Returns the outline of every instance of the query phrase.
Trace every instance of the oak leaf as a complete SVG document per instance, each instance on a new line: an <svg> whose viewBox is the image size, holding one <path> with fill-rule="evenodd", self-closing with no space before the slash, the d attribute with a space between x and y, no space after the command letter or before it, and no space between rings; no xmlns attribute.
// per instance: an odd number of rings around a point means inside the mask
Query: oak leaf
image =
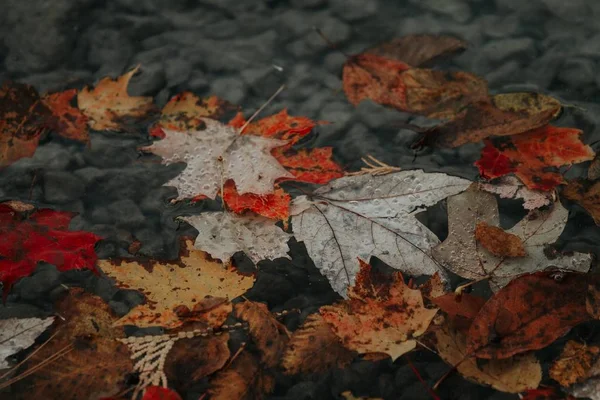
<svg viewBox="0 0 600 400"><path fill-rule="evenodd" d="M558 359L554 361L549 370L549 374L551 378L560 383L561 386L566 387L583 381L591 376L590 371L600 356L600 347L595 346L591 346L571 340L569 340L565 345Z"/></svg>
<svg viewBox="0 0 600 400"><path fill-rule="evenodd" d="M143 291L146 296L146 303L133 308L127 315L116 321L116 325L135 325L139 327L160 326L169 329L173 329L183 324L180 314L182 305L190 311L203 311L207 301L212 305L210 300L216 298L236 298L248 290L254 284L254 278L237 273L232 267L226 268L219 262L211 260L206 253L193 249L192 240L185 240L181 247L179 260L172 262L164 262L157 260L148 260L143 263L133 260L122 259L104 260L99 261L98 267L109 276L115 279L120 287ZM220 302L219 306L231 310L231 305Z"/></svg>
<svg viewBox="0 0 600 400"><path fill-rule="evenodd" d="M371 266L360 259L360 268L355 284L348 289L348 300L344 300L333 305L320 307L320 313L326 322L330 324L333 331L340 339L344 346L359 353L387 353L394 361L403 354L412 350L416 347L416 338L425 332L438 310L425 308L421 292L417 289L411 289L404 282L401 272L394 272L390 277L373 270Z"/></svg>
<svg viewBox="0 0 600 400"><path fill-rule="evenodd" d="M484 248L497 257L522 257L527 255L526 251L520 237L513 234L509 233L498 227L489 225L485 222L480 222L476 225L475 232L475 238Z"/></svg>
<svg viewBox="0 0 600 400"><path fill-rule="evenodd" d="M46 330L54 321L54 317L44 318L12 318L0 320L0 370L11 367L9 363L6 359L10 356L33 345L36 338Z"/></svg>
<svg viewBox="0 0 600 400"><path fill-rule="evenodd" d="M129 96L127 92L127 87L132 77L139 70L138 66L114 80L110 77L106 77L99 81L97 85L92 89L87 87L80 91L77 98L78 106L82 113L89 118L88 123L91 129L100 130L128 130L132 121L142 120L148 117L155 109L152 97Z"/></svg>
<svg viewBox="0 0 600 400"><path fill-rule="evenodd" d="M311 197L315 201L309 202L305 196L296 197L292 205L292 224L294 236L305 244L309 255L321 271L329 280L334 290L343 295L348 285L352 283L358 268L355 261L357 257L367 260L372 256L378 257L389 265L411 275L432 275L436 272L445 273L431 257L430 250L439 243L438 238L414 217L425 207L431 206L447 197L463 191L471 184L468 180L439 173L425 173L420 170L398 172L382 176L363 175L340 178L316 190Z"/></svg>
<svg viewBox="0 0 600 400"><path fill-rule="evenodd" d="M260 400L273 390L275 385L274 378L264 369L260 365L248 352L242 352L233 362L229 367L218 372L211 380L211 386L208 391L211 400Z"/></svg>

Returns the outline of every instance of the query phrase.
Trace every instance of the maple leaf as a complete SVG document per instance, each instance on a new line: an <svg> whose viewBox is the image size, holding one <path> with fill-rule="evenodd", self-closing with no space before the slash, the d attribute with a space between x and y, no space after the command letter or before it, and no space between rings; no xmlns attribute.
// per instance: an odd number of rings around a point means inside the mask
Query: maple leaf
<svg viewBox="0 0 600 400"><path fill-rule="evenodd" d="M34 344L36 338L48 328L54 321L54 317L44 318L12 318L0 320L0 370L11 367L6 358L20 351L29 347Z"/></svg>
<svg viewBox="0 0 600 400"><path fill-rule="evenodd" d="M13 283L22 277L29 276L35 269L38 262L43 261L53 265L60 271L65 271L75 269L89 269L94 271L97 258L94 248L96 243L102 238L94 234L82 231L69 231L68 226L75 213L42 209L32 212L19 212L6 203L0 205L0 257L0 280L4 285L4 296L8 293Z"/></svg>
<svg viewBox="0 0 600 400"><path fill-rule="evenodd" d="M239 214L243 213L248 210L267 218L279 220L287 220L289 216L289 209L291 198L283 189L276 187L273 193L265 195L260 195L249 193L242 195L238 194L235 184L232 180L228 180L223 187L222 199L230 210Z"/></svg>
<svg viewBox="0 0 600 400"><path fill-rule="evenodd" d="M564 347L561 354L557 360L555 360L549 370L550 377L561 384L562 387L567 387L593 376L590 372L591 368L600 356L600 347L595 346L591 346L571 340L569 340Z"/></svg>
<svg viewBox="0 0 600 400"><path fill-rule="evenodd" d="M37 91L29 85L7 81L0 88L0 167L8 165L24 157L31 157L36 151L41 135L47 128L48 120L51 116L51 112L41 100Z"/></svg>
<svg viewBox="0 0 600 400"><path fill-rule="evenodd" d="M178 393L172 390L158 386L149 386L146 390L141 400L182 400Z"/></svg>
<svg viewBox="0 0 600 400"><path fill-rule="evenodd" d="M534 210L506 232L516 236L522 241L527 256L518 258L496 257L477 242L475 235L476 226L482 222L492 226L499 226L499 215L497 202L494 195L473 188L458 195L450 197L447 201L449 228L449 235L445 241L433 249L433 257L453 272L467 279L489 279L492 289L496 290L505 285L515 276L540 270L549 266L586 273L590 266L591 258L589 254L577 253L567 256L552 250L549 246L560 237L568 218L568 212L558 201L545 211Z"/></svg>
<svg viewBox="0 0 600 400"><path fill-rule="evenodd" d="M152 97L129 96L127 92L127 87L132 77L139 70L138 66L114 80L108 76L104 78L92 89L87 87L80 91L77 98L79 108L83 114L89 118L88 124L90 128L97 130L128 130L131 121L142 120L155 110Z"/></svg>
<svg viewBox="0 0 600 400"><path fill-rule="evenodd" d="M106 397L117 394L123 389L126 374L133 370L133 365L129 359L126 346L114 340L124 336L122 328L114 328L113 323L116 319L107 304L98 297L84 292L82 289L71 289L68 294L59 300L55 306L55 311L63 319L56 319L52 330L53 336L44 346L37 349L27 361L26 367L36 368L34 373L18 383L24 389L19 391L25 398L48 399L71 399L75 400Z"/></svg>
<svg viewBox="0 0 600 400"><path fill-rule="evenodd" d="M552 271L544 271L521 276L513 280L493 296L482 308L471 324L467 339L467 352L479 358L507 358L522 352L544 348L569 331L572 327L591 318L586 311L586 289L590 277L584 274Z"/></svg>
<svg viewBox="0 0 600 400"><path fill-rule="evenodd" d="M547 192L529 189L514 176L502 176L495 184L483 183L479 184L480 189L488 192L498 194L501 198L516 199L523 199L523 207L527 210L531 210L552 204L554 195L552 192Z"/></svg>
<svg viewBox="0 0 600 400"><path fill-rule="evenodd" d="M558 167L590 160L595 156L591 148L580 141L581 130L570 128L561 128L547 125L540 128L507 138L503 138L501 143L497 145L487 139L480 158L475 164L484 178L490 179L513 173L530 189L534 189L547 191L565 182L558 172L548 171L549 167Z"/></svg>
<svg viewBox="0 0 600 400"><path fill-rule="evenodd" d="M146 295L147 303L137 306L117 322L117 325L135 325L139 327L156 326L172 329L181 326L183 322L178 314L179 309L183 306L192 311L202 309L204 301L214 298L235 298L246 292L254 284L254 278L241 275L232 268L225 268L221 263L210 260L206 253L193 249L192 240L184 240L181 247L179 260L168 263L156 260L148 260L143 265L138 262L125 259L102 260L98 262L98 267L109 276L117 280L118 286L139 290ZM231 304L222 305L230 310Z"/></svg>
<svg viewBox="0 0 600 400"><path fill-rule="evenodd" d="M441 311L445 312L452 323L453 328L465 333L468 331L472 321L479 312L481 308L485 303L486 299L466 293L457 294L453 292L436 297L431 300Z"/></svg>
<svg viewBox="0 0 600 400"><path fill-rule="evenodd" d="M320 307L320 313L326 322L330 324L333 331L340 339L344 346L359 353L387 353L394 361L400 356L416 347L416 338L424 333L437 312L437 309L428 309L424 306L421 292L417 289L411 289L404 282L401 272L395 272L389 277L373 270L370 265L359 259L360 263L360 270L356 278L355 284L348 289L348 299L329 306Z"/></svg>
<svg viewBox="0 0 600 400"><path fill-rule="evenodd" d="M259 216L239 216L231 213L215 212L205 212L198 215L179 218L187 222L199 231L195 244L196 249L202 249L207 252L213 257L228 263L235 252L242 251L255 263L264 259L289 258L288 252L289 248L287 243L291 236L273 223L273 221Z"/></svg>
<svg viewBox="0 0 600 400"><path fill-rule="evenodd" d="M261 368L259 362L252 357L249 353L243 352L237 357L229 367L218 372L211 380L211 386L208 391L211 400L261 400L274 389L275 385L274 379L265 369Z"/></svg>
<svg viewBox="0 0 600 400"><path fill-rule="evenodd" d="M167 165L177 162L186 162L187 165L183 172L164 185L178 188L178 200L201 195L214 199L225 181L232 178L240 194L249 193L263 195L272 193L275 179L294 176L285 170L270 153L271 149L287 144L284 141L260 137L253 135L240 135L236 129L207 118L201 118L204 124L201 130L193 131L177 131L164 129L165 138L141 149L163 157L162 163Z"/></svg>
<svg viewBox="0 0 600 400"><path fill-rule="evenodd" d="M596 225L600 225L600 182L595 182L583 179L577 179L568 182L562 192L562 196L581 205L592 217Z"/></svg>
<svg viewBox="0 0 600 400"><path fill-rule="evenodd" d="M348 365L356 354L345 348L339 339L332 330L330 326L320 314L310 314L304 322L293 334L283 357L281 364L287 374L301 374L323 373L335 367L342 368Z"/></svg>
<svg viewBox="0 0 600 400"><path fill-rule="evenodd" d="M55 118L49 127L56 131L59 135L65 138L82 142L89 143L88 118L77 108L70 104L77 93L77 89L71 89L62 92L54 93L45 95L41 100L52 113Z"/></svg>
<svg viewBox="0 0 600 400"><path fill-rule="evenodd" d="M524 133L544 126L559 114L562 108L559 101L549 96L536 93L523 92L519 93L498 94L486 99L466 105L452 120L439 125L425 131L426 136L424 142L432 146L453 148L469 143L475 143L491 136L504 136Z"/></svg>
<svg viewBox="0 0 600 400"><path fill-rule="evenodd" d="M484 248L496 257L521 257L526 256L526 252L520 237L509 233L500 228L495 226L491 226L484 222L480 222L476 225L475 232L475 238Z"/></svg>
<svg viewBox="0 0 600 400"><path fill-rule="evenodd" d="M414 217L417 213L447 197L465 190L470 184L468 180L439 173L425 173L421 170L395 172L384 176L361 175L340 178L316 190L312 196L315 201L311 203L303 195L293 200L291 215L294 236L305 243L308 253L316 265L329 280L334 290L343 295L359 269L355 262L357 257L367 260L373 256L402 271L412 275L432 274L443 271L430 255L430 249L439 243L437 237Z"/></svg>

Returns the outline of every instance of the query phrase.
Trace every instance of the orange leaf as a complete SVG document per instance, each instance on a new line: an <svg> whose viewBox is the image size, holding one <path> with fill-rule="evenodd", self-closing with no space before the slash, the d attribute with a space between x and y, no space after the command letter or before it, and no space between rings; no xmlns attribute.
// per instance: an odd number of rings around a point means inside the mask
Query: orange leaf
<svg viewBox="0 0 600 400"><path fill-rule="evenodd" d="M240 214L248 210L271 219L286 220L289 216L289 209L291 198L292 197L283 190L277 186L273 193L265 195L259 195L251 193L247 193L240 195L237 190L233 180L228 180L224 186L224 191L222 196L229 209L234 212Z"/></svg>
<svg viewBox="0 0 600 400"><path fill-rule="evenodd" d="M333 179L339 178L344 175L342 168L332 159L333 155L333 148L329 147L322 148L302 149L297 150L290 148L289 149L279 148L273 149L271 153L279 162L284 168L294 175L293 180L303 182L319 184L324 184Z"/></svg>
<svg viewBox="0 0 600 400"><path fill-rule="evenodd" d="M89 143L88 118L77 108L72 106L71 102L77 93L77 89L72 89L61 92L55 93L45 95L42 99L43 103L48 107L56 118L55 122L50 126L60 135L68 139L80 141L85 143Z"/></svg>
<svg viewBox="0 0 600 400"><path fill-rule="evenodd" d="M261 119L254 123L250 123L244 130L243 134L252 134L260 136L283 140L290 140L289 146L299 141L300 139L309 134L316 125L326 123L322 121L315 122L306 117L302 117L290 116L285 108L277 114ZM240 125L241 120L238 114L229 124L241 127L245 122Z"/></svg>
<svg viewBox="0 0 600 400"><path fill-rule="evenodd" d="M432 302L439 307L442 311L446 313L453 322L455 328L462 332L466 332L470 326L473 319L475 318L486 301L484 298L464 293L458 294L451 292L432 299Z"/></svg>
<svg viewBox="0 0 600 400"><path fill-rule="evenodd" d="M475 238L484 248L497 257L523 257L527 255L521 239L516 235L509 233L498 227L489 225L485 222L479 222L475 229Z"/></svg>

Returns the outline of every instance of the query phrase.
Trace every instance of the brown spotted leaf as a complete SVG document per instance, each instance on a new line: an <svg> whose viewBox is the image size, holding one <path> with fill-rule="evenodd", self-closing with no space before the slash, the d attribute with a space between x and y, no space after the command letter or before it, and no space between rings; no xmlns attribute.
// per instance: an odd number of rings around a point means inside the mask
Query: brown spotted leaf
<svg viewBox="0 0 600 400"><path fill-rule="evenodd" d="M452 292L435 298L432 300L435 305L439 307L441 311L445 312L452 323L454 328L464 333L468 331L473 319L475 318L486 301L484 298L466 293L459 294Z"/></svg>
<svg viewBox="0 0 600 400"><path fill-rule="evenodd" d="M483 247L495 256L500 257L523 257L527 254L522 242L521 238L513 234L508 233L499 227L489 225L485 222L479 222L476 227L475 232L475 238Z"/></svg>
<svg viewBox="0 0 600 400"><path fill-rule="evenodd" d="M61 136L69 139L87 143L89 142L88 119L80 110L71 104L77 93L77 89L72 89L61 92L48 94L42 98L43 103L50 109L54 117L53 121L50 127L54 130Z"/></svg>
<svg viewBox="0 0 600 400"><path fill-rule="evenodd" d="M580 382L589 377L590 370L594 364L598 359L600 355L600 347L594 346L589 346L585 344L570 340L565 345L559 358L555 360L549 370L550 377L561 384L564 388Z"/></svg>
<svg viewBox="0 0 600 400"><path fill-rule="evenodd" d="M253 357L250 353L244 351L237 357L229 367L217 373L211 380L211 385L208 391L211 400L261 400L274 389L274 380L272 376L267 373Z"/></svg>

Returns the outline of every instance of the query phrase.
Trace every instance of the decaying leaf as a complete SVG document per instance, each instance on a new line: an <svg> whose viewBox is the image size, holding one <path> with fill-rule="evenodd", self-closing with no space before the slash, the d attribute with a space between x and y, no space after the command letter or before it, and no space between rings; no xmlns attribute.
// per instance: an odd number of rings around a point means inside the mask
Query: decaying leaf
<svg viewBox="0 0 600 400"><path fill-rule="evenodd" d="M550 247L560 236L568 219L568 212L558 201L545 210L533 210L527 216L506 232L517 236L522 242L527 255L517 258L497 257L478 244L475 235L476 225L482 222L492 226L499 226L499 213L494 195L473 188L463 193L450 197L448 203L449 235L445 241L433 249L434 257L451 271L467 279L478 279L489 278L491 287L496 290L505 285L514 277L526 273L534 272L551 266L573 271L588 272L591 262L590 254L576 253L564 256Z"/></svg>
<svg viewBox="0 0 600 400"><path fill-rule="evenodd" d="M542 378L542 369L540 364L533 354L518 356L500 360L490 360L480 365L475 357L470 355L466 347L466 339L464 334L452 329L449 325L445 325L442 329L436 330L437 348L440 357L450 365L456 368L459 373L466 378L481 384L490 386L500 391L512 393L517 393L528 389L537 388Z"/></svg>
<svg viewBox="0 0 600 400"><path fill-rule="evenodd" d="M275 383L273 377L267 373L251 355L247 352L242 352L233 362L228 368L217 373L211 380L211 386L208 392L211 400L261 400L274 389Z"/></svg>
<svg viewBox="0 0 600 400"><path fill-rule="evenodd" d="M222 198L230 210L236 213L241 214L248 210L270 219L281 220L287 220L289 216L289 211L291 196L282 189L278 187L275 188L274 192L266 195L260 195L249 193L242 195L238 193L234 182L230 180L225 183L223 189Z"/></svg>
<svg viewBox="0 0 600 400"><path fill-rule="evenodd" d="M184 306L192 312L205 310L205 304L215 298L233 299L245 293L254 284L254 278L240 274L230 267L226 268L219 262L211 260L206 253L194 249L191 240L185 240L182 244L180 259L174 262L163 262L156 260L149 260L143 263L124 259L102 260L98 263L99 268L117 281L118 285L126 288L139 290L146 295L146 303L134 308L115 324L120 325L135 325L139 327L160 326L171 330L182 324L180 307ZM217 306L231 309L231 305L218 302Z"/></svg>
<svg viewBox="0 0 600 400"><path fill-rule="evenodd" d="M357 275L355 284L348 289L348 299L329 306L320 307L320 312L326 322L330 324L333 331L340 339L344 346L361 354L378 352L387 354L394 360L416 347L416 338L424 333L438 310L425 308L421 292L417 289L411 289L404 282L401 272L394 272L390 277L373 270L371 266L360 259L360 270Z"/></svg>
<svg viewBox="0 0 600 400"><path fill-rule="evenodd" d="M334 368L343 368L351 362L356 354L345 348L338 337L332 330L331 326L326 322L320 314L310 314L305 321L293 334L283 357L281 364L287 374L303 374L322 373Z"/></svg>
<svg viewBox="0 0 600 400"><path fill-rule="evenodd" d="M586 309L588 313L592 318L600 320L600 285L593 279L588 285L586 296Z"/></svg>
<svg viewBox="0 0 600 400"><path fill-rule="evenodd" d="M34 344L36 338L42 333L53 323L54 317L44 318L13 318L0 320L0 369L9 368L10 365L6 358L20 351L29 347Z"/></svg>
<svg viewBox="0 0 600 400"><path fill-rule="evenodd" d="M600 368L596 370L596 375L586 381L579 384L574 385L570 390L571 393L578 398L584 398L592 400L600 400ZM576 400L572 396L567 400Z"/></svg>
<svg viewBox="0 0 600 400"><path fill-rule="evenodd" d="M77 89L71 89L61 92L48 94L43 97L42 101L51 111L54 117L52 123L48 125L61 136L68 139L80 141L85 143L89 143L88 118L78 109L70 104L77 93Z"/></svg>
<svg viewBox="0 0 600 400"><path fill-rule="evenodd" d="M521 238L513 234L509 233L498 227L489 225L485 222L478 222L475 229L475 239L488 251L496 257L523 257L527 254L522 241Z"/></svg>
<svg viewBox="0 0 600 400"><path fill-rule="evenodd" d="M249 333L258 350L260 351L262 364L268 368L272 368L278 365L289 340L290 335L285 326L276 320L270 312L265 304L246 301L241 303L236 304L234 310L236 317L248 323L249 327Z"/></svg>
<svg viewBox="0 0 600 400"><path fill-rule="evenodd" d="M585 344L570 340L566 344L557 360L555 360L549 370L550 377L561 384L564 388L580 382L590 377L590 370L600 356L600 347L594 346L589 346Z"/></svg>
<svg viewBox="0 0 600 400"><path fill-rule="evenodd" d="M529 189L514 176L502 176L495 184L482 183L478 186L482 190L499 195L501 198L516 199L523 199L523 207L527 210L533 210L551 204L553 201L553 193L542 191Z"/></svg>
<svg viewBox="0 0 600 400"><path fill-rule="evenodd" d="M118 318L113 315L108 306L101 298L87 293L80 289L71 289L69 294L56 303L54 311L64 319L56 319L53 330L55 336L29 359L24 367L30 369L52 357L52 361L45 364L32 375L18 383L22 399L63 399L67 400L98 399L115 395L123 389L127 374L133 370L133 365L129 358L127 347L115 339L123 337L122 328L113 328L113 322Z"/></svg>
<svg viewBox="0 0 600 400"><path fill-rule="evenodd" d="M561 104L552 97L536 93L527 93L515 93L499 94L478 102L473 102L461 109L454 119L431 129L426 132L427 136L426 142L432 146L453 148L468 143L475 143L492 136L501 136L514 135L527 132L544 126L561 112Z"/></svg>
<svg viewBox="0 0 600 400"><path fill-rule="evenodd" d="M466 293L457 294L453 292L432 299L433 303L440 308L440 310L446 313L454 328L462 332L466 333L470 327L471 323L485 303L486 299Z"/></svg>
<svg viewBox="0 0 600 400"><path fill-rule="evenodd" d="M242 251L255 263L263 259L289 258L288 252L289 248L287 243L291 236L273 223L270 219L264 217L247 215L241 216L229 213L217 212L205 212L198 215L180 218L198 230L199 234L196 238L195 247L204 251L227 264L235 252Z"/></svg>
<svg viewBox="0 0 600 400"><path fill-rule="evenodd" d="M79 108L89 119L88 123L91 128L97 130L127 130L130 122L147 118L154 109L153 101L152 97L129 96L127 92L127 87L132 77L138 71L139 66L114 80L110 77L106 77L99 81L97 85L92 89L87 87L80 91L77 98Z"/></svg>
<svg viewBox="0 0 600 400"><path fill-rule="evenodd" d="M329 280L334 290L344 295L348 285L352 283L359 266L355 262L357 257L367 260L374 255L389 265L411 275L432 275L437 271L444 277L444 272L430 256L430 249L440 242L435 235L414 217L417 213L445 198L465 190L470 184L468 180L439 173L425 173L420 170L398 172L382 176L363 175L340 178L315 191L312 196L315 201L309 205L303 195L293 200L292 208L297 212L304 211L292 217L294 236L305 243L308 253L319 269ZM300 203L304 203L304 207L295 208Z"/></svg>
<svg viewBox="0 0 600 400"><path fill-rule="evenodd" d="M550 344L570 330L574 326L591 318L586 311L586 292L589 276L584 274L555 271L543 271L518 277L494 295L482 308L471 324L467 340L467 351L479 358L507 358L526 351L540 349Z"/></svg>
<svg viewBox="0 0 600 400"><path fill-rule="evenodd" d="M164 185L178 188L178 199L190 198L202 195L214 199L224 182L232 178L240 194L251 193L262 195L272 193L275 180L279 178L290 178L294 176L286 171L270 153L272 149L283 145L288 142L252 135L240 135L237 129L208 118L199 118L203 123L194 131L180 131L164 129L165 137L142 149L163 157L162 162L167 165L178 162L186 162L187 166L180 174Z"/></svg>
<svg viewBox="0 0 600 400"><path fill-rule="evenodd" d="M568 182L562 192L562 196L581 205L592 217L596 225L600 225L600 181L596 182L582 179L576 179Z"/></svg>
<svg viewBox="0 0 600 400"><path fill-rule="evenodd" d="M475 164L484 178L490 179L514 173L528 188L547 191L565 182L561 174L548 169L590 160L595 156L593 150L588 146L583 144L580 139L581 130L570 128L561 128L547 125L540 128L529 131L522 134L504 138L496 144L490 140L486 140L480 158Z"/></svg>
<svg viewBox="0 0 600 400"><path fill-rule="evenodd" d="M13 283L22 277L30 275L35 269L38 262L42 261L55 265L60 272L75 269L86 269L95 270L95 264L97 257L94 249L95 245L101 238L94 234L82 231L69 231L69 224L75 213L45 209L41 209L32 213L28 211L18 212L19 208L13 209L10 203L2 203L0 207L0 280L4 285L4 295L8 293Z"/></svg>

